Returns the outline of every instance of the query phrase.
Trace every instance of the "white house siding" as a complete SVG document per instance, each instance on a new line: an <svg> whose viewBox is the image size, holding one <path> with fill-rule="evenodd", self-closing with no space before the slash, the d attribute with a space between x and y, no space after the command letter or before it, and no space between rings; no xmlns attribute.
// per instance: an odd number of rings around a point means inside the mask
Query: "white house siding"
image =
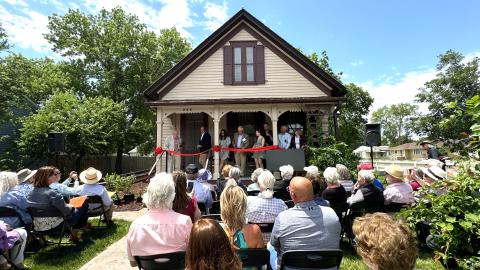
<svg viewBox="0 0 480 270"><path fill-rule="evenodd" d="M285 98L308 97L319 97L326 96L327 88L320 89L284 61L267 47L265 49L265 84L253 85L223 85L223 48L218 50L206 60L162 98L162 100L223 99L248 98ZM255 40L248 32L242 30L230 40L241 40L250 41Z"/></svg>

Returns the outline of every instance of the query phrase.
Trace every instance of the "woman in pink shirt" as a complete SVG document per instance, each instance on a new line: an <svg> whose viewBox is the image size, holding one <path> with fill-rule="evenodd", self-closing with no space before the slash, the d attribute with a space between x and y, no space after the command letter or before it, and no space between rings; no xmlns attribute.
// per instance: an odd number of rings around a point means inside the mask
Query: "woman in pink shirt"
<svg viewBox="0 0 480 270"><path fill-rule="evenodd" d="M161 173L151 179L146 192L143 196L143 200L149 210L145 215L138 218L131 225L127 237L127 252L130 263L133 268L137 265L133 256L144 256L169 253L186 250L192 225L190 217L177 213L172 210L173 202L175 195L175 187L171 174Z"/></svg>

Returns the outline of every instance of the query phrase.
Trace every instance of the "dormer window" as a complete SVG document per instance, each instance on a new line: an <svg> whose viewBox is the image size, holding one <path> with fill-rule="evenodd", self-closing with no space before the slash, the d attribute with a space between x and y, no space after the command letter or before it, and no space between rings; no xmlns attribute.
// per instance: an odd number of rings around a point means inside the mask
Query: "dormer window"
<svg viewBox="0 0 480 270"><path fill-rule="evenodd" d="M230 42L230 45L224 47L224 84L242 85L243 84L260 84L265 83L264 72L264 47L256 42Z"/></svg>

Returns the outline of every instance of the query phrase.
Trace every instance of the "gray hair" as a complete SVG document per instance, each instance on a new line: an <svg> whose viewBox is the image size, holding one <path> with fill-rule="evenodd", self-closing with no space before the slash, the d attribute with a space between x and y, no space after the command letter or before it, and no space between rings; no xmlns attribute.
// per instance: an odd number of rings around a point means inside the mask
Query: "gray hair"
<svg viewBox="0 0 480 270"><path fill-rule="evenodd" d="M262 191L262 196L265 198L272 198L273 196L273 191L275 180L275 178L271 172L267 170L264 170L258 177L258 184L261 189L265 189L266 190Z"/></svg>
<svg viewBox="0 0 480 270"><path fill-rule="evenodd" d="M366 183L372 183L374 181L375 177L372 171L373 170L361 170L358 172L358 176L363 179Z"/></svg>
<svg viewBox="0 0 480 270"><path fill-rule="evenodd" d="M239 180L241 176L241 171L239 167L235 166L231 168L229 173L229 177L236 180L237 181Z"/></svg>
<svg viewBox="0 0 480 270"><path fill-rule="evenodd" d="M225 184L224 189L224 190L229 187L232 186L238 186L238 184L234 179L230 178L230 180L229 178Z"/></svg>
<svg viewBox="0 0 480 270"><path fill-rule="evenodd" d="M145 194L143 196L143 201L148 209L154 209L163 208L172 209L173 203L175 196L175 187L173 179L171 175L164 172L158 174L151 178Z"/></svg>
<svg viewBox="0 0 480 270"><path fill-rule="evenodd" d="M251 179L253 182L257 182L259 175L265 170L261 168L257 168L257 169L253 171L251 175Z"/></svg>
<svg viewBox="0 0 480 270"><path fill-rule="evenodd" d="M2 196L18 184L18 178L17 173L4 171L5 172L0 172L0 196Z"/></svg>
<svg viewBox="0 0 480 270"><path fill-rule="evenodd" d="M329 184L338 184L338 181L340 177L335 167L328 167L324 170L323 175L324 177L326 182Z"/></svg>
<svg viewBox="0 0 480 270"><path fill-rule="evenodd" d="M336 164L336 169L339 175L339 179L342 180L352 180L351 174L350 173L348 169L345 165L341 164Z"/></svg>
<svg viewBox="0 0 480 270"><path fill-rule="evenodd" d="M284 165L279 168L279 170L281 173L282 180L289 180L293 177L294 169L291 165Z"/></svg>

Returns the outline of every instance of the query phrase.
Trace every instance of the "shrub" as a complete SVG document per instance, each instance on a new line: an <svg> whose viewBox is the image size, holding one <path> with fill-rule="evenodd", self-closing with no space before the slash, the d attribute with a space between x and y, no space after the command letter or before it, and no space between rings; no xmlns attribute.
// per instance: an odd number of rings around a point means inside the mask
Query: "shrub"
<svg viewBox="0 0 480 270"><path fill-rule="evenodd" d="M135 180L134 176L121 176L114 173L110 174L107 174L105 178L106 186L107 190L112 190L116 192L114 193L122 192L123 194L128 193L129 190L133 184L134 180Z"/></svg>
<svg viewBox="0 0 480 270"><path fill-rule="evenodd" d="M474 171L478 164L471 164L477 162L471 161L461 163L459 174L447 180L434 184L433 188L448 190L448 192L439 196L427 192L425 200L420 200L418 204L409 209L401 211L400 215L404 217L413 229L419 221L425 221L430 222L431 226L430 231L435 248L435 256L445 262L455 261L461 268L468 269L480 269L480 233L480 174Z"/></svg>
<svg viewBox="0 0 480 270"><path fill-rule="evenodd" d="M334 166L339 163L343 164L348 167L350 171L355 171L359 161L359 157L354 154L352 150L347 144L342 142L338 142L332 137L327 137L324 141L319 147L315 147L307 148L306 153L306 159L307 165L314 165L318 167L322 171L328 167Z"/></svg>

